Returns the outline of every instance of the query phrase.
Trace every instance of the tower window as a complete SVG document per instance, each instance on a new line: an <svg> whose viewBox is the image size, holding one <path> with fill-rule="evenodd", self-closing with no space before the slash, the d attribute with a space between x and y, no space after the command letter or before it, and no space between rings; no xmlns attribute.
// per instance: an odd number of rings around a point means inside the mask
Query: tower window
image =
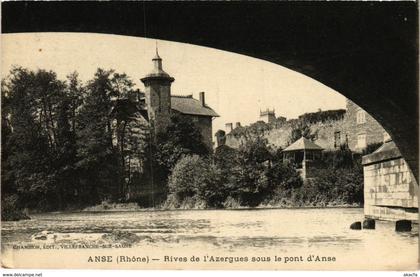
<svg viewBox="0 0 420 277"><path fill-rule="evenodd" d="M359 110L357 113L357 124L362 124L366 122L366 114L364 110Z"/></svg>

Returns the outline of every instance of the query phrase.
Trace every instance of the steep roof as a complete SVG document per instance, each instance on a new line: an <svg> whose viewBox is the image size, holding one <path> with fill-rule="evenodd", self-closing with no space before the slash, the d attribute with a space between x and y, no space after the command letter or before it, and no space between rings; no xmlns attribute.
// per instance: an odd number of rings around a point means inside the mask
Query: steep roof
<svg viewBox="0 0 420 277"><path fill-rule="evenodd" d="M213 109L206 105L202 106L200 101L196 99L192 98L192 95L183 96L171 95L171 107L172 109L184 114L197 115L204 116L219 117L219 116Z"/></svg>
<svg viewBox="0 0 420 277"><path fill-rule="evenodd" d="M288 151L305 150L323 150L323 148L314 143L307 139L303 137L302 137L282 151L286 152Z"/></svg>
<svg viewBox="0 0 420 277"><path fill-rule="evenodd" d="M112 102L114 103L110 113L112 117L117 118L135 118L141 115L144 119L148 120L148 115L147 111L144 106L144 103L138 102L133 101L129 99L118 99Z"/></svg>

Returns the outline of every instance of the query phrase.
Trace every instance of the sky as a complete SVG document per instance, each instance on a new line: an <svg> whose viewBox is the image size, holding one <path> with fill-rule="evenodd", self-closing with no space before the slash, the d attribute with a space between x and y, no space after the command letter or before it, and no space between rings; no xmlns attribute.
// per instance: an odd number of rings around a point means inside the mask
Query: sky
<svg viewBox="0 0 420 277"><path fill-rule="evenodd" d="M70 72L77 71L82 82L92 78L97 68L112 69L130 76L140 90L145 91L140 79L153 69L152 59L154 56L157 43L160 56L163 60L163 69L176 79L171 89L172 94L181 95L191 94L198 99L198 93L202 91L206 92L206 103L221 116L213 121L213 132L223 128L226 122L240 122L243 126L259 120L259 110L275 109L276 116L283 116L289 119L294 118L304 113L322 110L345 108L345 97L332 89L306 76L276 64L247 56L221 50L189 44L160 40L114 35L83 33L22 33L18 34L1 34L2 49L1 54L1 78L5 77L14 64L31 69L55 70L59 78L64 79Z"/></svg>

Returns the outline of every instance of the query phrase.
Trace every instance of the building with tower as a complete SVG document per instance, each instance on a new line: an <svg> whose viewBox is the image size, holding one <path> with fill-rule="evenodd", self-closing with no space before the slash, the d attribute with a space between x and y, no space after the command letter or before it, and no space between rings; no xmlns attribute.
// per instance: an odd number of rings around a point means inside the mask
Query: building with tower
<svg viewBox="0 0 420 277"><path fill-rule="evenodd" d="M128 184L126 190L126 199L135 199L147 205L151 205L164 199L165 187L160 181L159 172L145 167L144 160L140 159L138 154L145 155L153 155L149 152L145 154L145 140L152 140L160 133L165 133L171 122L171 116L177 114L193 123L200 131L202 141L209 149L213 149L212 128L212 122L214 118L219 116L206 102L204 92L200 92L197 100L191 95L172 95L171 86L175 79L163 70L162 60L156 48L156 54L153 60L153 70L140 79L144 86L144 92L138 90L124 96L120 96L115 99L111 114L114 133L113 138L114 145L119 145L123 139L116 131L127 127L131 133L131 142L127 144L127 152L136 153L131 156L127 155L125 162L127 172L126 183Z"/></svg>
<svg viewBox="0 0 420 277"><path fill-rule="evenodd" d="M172 95L171 90L171 84L176 80L163 70L162 59L159 55L156 48L156 54L153 60L153 70L144 77L141 80L145 88L144 92L137 91L137 97L130 97L130 99L119 100L119 106L123 105L126 107L136 107L137 111L136 116L139 120L148 122L155 134L165 132L170 122L170 118L172 114L177 113L187 118L193 122L200 131L202 136L203 142L211 149L213 148L212 131L212 120L219 115L205 102L205 92L199 92L199 99L195 99L192 95Z"/></svg>
<svg viewBox="0 0 420 277"><path fill-rule="evenodd" d="M171 84L176 80L163 70L162 65L162 61L156 49L156 55L152 60L154 64L153 70L143 78L141 80L145 87L145 101L149 122L156 133L165 131L170 122L171 106Z"/></svg>

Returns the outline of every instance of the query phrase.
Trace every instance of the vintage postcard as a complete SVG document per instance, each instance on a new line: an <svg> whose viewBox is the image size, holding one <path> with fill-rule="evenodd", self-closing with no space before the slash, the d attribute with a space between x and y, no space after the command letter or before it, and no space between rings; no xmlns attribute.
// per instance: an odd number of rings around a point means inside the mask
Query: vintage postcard
<svg viewBox="0 0 420 277"><path fill-rule="evenodd" d="M418 15L416 2L144 2L2 2L1 64L1 267L17 269L217 269L242 270L417 270L419 258L418 229Z"/></svg>

